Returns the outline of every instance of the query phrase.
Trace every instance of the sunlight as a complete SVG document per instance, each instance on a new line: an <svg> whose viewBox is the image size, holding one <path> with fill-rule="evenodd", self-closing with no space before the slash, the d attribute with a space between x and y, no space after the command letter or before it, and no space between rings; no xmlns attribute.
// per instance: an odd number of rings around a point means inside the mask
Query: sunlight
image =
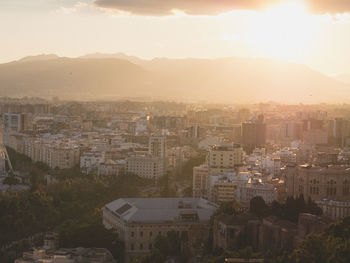
<svg viewBox="0 0 350 263"><path fill-rule="evenodd" d="M305 57L312 47L312 33L313 29L312 24L312 16L308 14L306 6L300 1L292 1L276 6L261 13L257 13L256 18L253 19L250 31L246 34L246 41L255 48L260 55L272 58L283 59L297 61Z"/></svg>

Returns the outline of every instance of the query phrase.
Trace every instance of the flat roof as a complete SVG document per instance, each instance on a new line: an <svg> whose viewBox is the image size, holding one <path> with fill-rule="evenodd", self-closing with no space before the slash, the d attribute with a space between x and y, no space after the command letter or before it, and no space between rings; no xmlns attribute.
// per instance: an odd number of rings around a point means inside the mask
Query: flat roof
<svg viewBox="0 0 350 263"><path fill-rule="evenodd" d="M128 223L156 223L177 222L181 222L181 215L191 212L195 215L199 222L209 222L211 216L218 207L217 205L201 198L121 198L105 205L105 207L117 217Z"/></svg>

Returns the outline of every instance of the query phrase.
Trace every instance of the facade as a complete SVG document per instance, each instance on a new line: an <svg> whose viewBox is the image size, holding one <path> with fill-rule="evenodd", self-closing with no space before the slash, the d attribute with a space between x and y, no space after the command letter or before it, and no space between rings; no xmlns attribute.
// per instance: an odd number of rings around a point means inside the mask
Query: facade
<svg viewBox="0 0 350 263"><path fill-rule="evenodd" d="M219 180L221 181L216 181L212 186L211 191L211 195L210 197L213 202L219 204L232 201L236 199L236 194L237 184L231 181L225 180Z"/></svg>
<svg viewBox="0 0 350 263"><path fill-rule="evenodd" d="M261 160L261 165L265 173L272 175L274 177L276 177L280 175L281 163L281 159L276 157L266 157Z"/></svg>
<svg viewBox="0 0 350 263"><path fill-rule="evenodd" d="M6 135L5 145L11 148L17 152L25 155L30 158L34 162L41 162L53 169L57 168L60 169L65 169L72 168L80 163L80 148L75 144L68 142L63 142L48 139L48 140L37 138L20 133L12 133Z"/></svg>
<svg viewBox="0 0 350 263"><path fill-rule="evenodd" d="M164 175L164 163L163 158L156 157L150 156L133 156L126 159L126 173L130 173L135 174L141 177L151 179L155 179L159 178Z"/></svg>
<svg viewBox="0 0 350 263"><path fill-rule="evenodd" d="M263 116L259 116L258 120L254 120L247 122L242 123L242 143L244 147L244 150L249 154L256 148L262 148L265 146L266 140L266 125L263 121Z"/></svg>
<svg viewBox="0 0 350 263"><path fill-rule="evenodd" d="M242 203L249 204L250 200L255 197L259 196L263 198L266 203L272 203L272 202L277 200L278 195L277 193L277 189L272 185L264 183L260 180L255 178L250 178L247 184L243 185L242 185L238 188L239 194L239 199Z"/></svg>
<svg viewBox="0 0 350 263"><path fill-rule="evenodd" d="M110 251L104 248L84 248L80 247L78 248L69 248L53 249L47 250L43 248L38 249L34 249L28 252L24 252L22 257L15 260L14 263L74 263L78 262L91 263L114 263L116 262L110 252Z"/></svg>
<svg viewBox="0 0 350 263"><path fill-rule="evenodd" d="M261 223L259 228L258 241L258 247L260 251L265 251L269 250L273 252L278 252L285 249L288 249L293 246L295 237L297 233L297 225L289 221L285 220L281 220L274 216L270 216L263 219Z"/></svg>
<svg viewBox="0 0 350 263"><path fill-rule="evenodd" d="M345 143L345 139L350 136L350 124L349 120L346 120L342 118L337 118L333 120L329 120L328 125L328 135L330 143L343 147L344 147Z"/></svg>
<svg viewBox="0 0 350 263"><path fill-rule="evenodd" d="M165 158L166 150L166 137L164 136L159 136L152 135L149 139L149 154L155 157Z"/></svg>
<svg viewBox="0 0 350 263"><path fill-rule="evenodd" d="M350 201L336 201L324 199L323 200L319 200L314 202L323 210L323 215L327 216L334 220L336 220L341 219L341 218L350 216Z"/></svg>
<svg viewBox="0 0 350 263"><path fill-rule="evenodd" d="M88 174L95 171L96 172L100 163L103 162L104 159L101 153L102 152L94 152L88 151L90 152L84 152L80 157L80 168L82 173Z"/></svg>
<svg viewBox="0 0 350 263"><path fill-rule="evenodd" d="M118 160L116 161L109 159L107 161L100 163L99 162L97 173L100 176L117 176L121 174L125 171L125 167L126 163L124 160Z"/></svg>
<svg viewBox="0 0 350 263"><path fill-rule="evenodd" d="M211 146L209 151L208 158L208 162L210 173L221 173L230 171L234 171L236 167L243 165L243 151L242 147L238 144L234 144L230 145L220 144L222 145L215 145Z"/></svg>
<svg viewBox="0 0 350 263"><path fill-rule="evenodd" d="M350 199L350 166L338 165L319 166L305 165L296 166L286 167L285 173L285 177L287 196L297 197L303 195L306 201L309 198L314 201L325 199L340 201L346 201Z"/></svg>
<svg viewBox="0 0 350 263"><path fill-rule="evenodd" d="M126 261L129 262L133 257L137 257L149 252L152 248L157 235L165 235L170 231L176 231L181 236L186 235L189 239L189 243L194 238L194 232L198 238L208 235L209 221L211 216L217 208L217 206L201 198L121 198L105 205L103 209L103 224L108 229L112 228L116 230L120 238L125 242Z"/></svg>
<svg viewBox="0 0 350 263"><path fill-rule="evenodd" d="M202 198L208 199L209 191L209 169L207 165L202 165L193 168L193 197L197 198L201 197Z"/></svg>
<svg viewBox="0 0 350 263"><path fill-rule="evenodd" d="M6 132L19 132L26 131L28 128L28 115L26 114L21 114L5 113L3 116L4 128Z"/></svg>
<svg viewBox="0 0 350 263"><path fill-rule="evenodd" d="M282 123L280 127L280 139L283 141L301 140L302 128L302 122L288 121L283 123Z"/></svg>
<svg viewBox="0 0 350 263"><path fill-rule="evenodd" d="M213 248L220 248L224 250L235 250L244 247L246 244L245 240L246 238L247 223L252 220L258 220L252 215L246 214L235 216L222 214L214 217L213 232Z"/></svg>

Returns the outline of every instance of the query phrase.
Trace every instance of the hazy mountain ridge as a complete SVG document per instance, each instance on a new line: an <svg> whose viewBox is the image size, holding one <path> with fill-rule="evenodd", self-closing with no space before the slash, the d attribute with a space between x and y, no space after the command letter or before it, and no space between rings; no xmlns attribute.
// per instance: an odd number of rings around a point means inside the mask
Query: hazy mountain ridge
<svg viewBox="0 0 350 263"><path fill-rule="evenodd" d="M341 74L334 77L334 78L340 81L345 83L350 84L350 74Z"/></svg>
<svg viewBox="0 0 350 263"><path fill-rule="evenodd" d="M84 98L88 99L97 98L138 97L142 96L198 100L209 100L221 102L248 102L269 101L273 100L283 102L346 102L350 94L350 86L313 70L303 65L267 59L247 58L195 59L177 59L157 58L150 60L145 60L119 53L115 54L104 54L96 53L77 58L55 58L51 55L47 56L32 57L24 63L22 61L0 64L0 91L3 96L59 96L65 98L71 97L75 99Z"/></svg>

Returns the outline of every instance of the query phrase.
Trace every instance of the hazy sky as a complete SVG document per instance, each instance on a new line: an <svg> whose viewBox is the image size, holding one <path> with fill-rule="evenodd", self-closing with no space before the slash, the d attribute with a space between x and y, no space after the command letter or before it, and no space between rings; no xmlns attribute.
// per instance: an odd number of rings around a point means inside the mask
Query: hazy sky
<svg viewBox="0 0 350 263"><path fill-rule="evenodd" d="M204 57L209 58L233 56L247 56L283 59L305 64L327 74L350 73L350 0L297 0L293 1L273 0L85 0L78 1L66 0L0 0L0 63L18 59L24 56L46 53L54 53L61 56L74 57L94 52L109 53L122 52L144 58L163 57Z"/></svg>

